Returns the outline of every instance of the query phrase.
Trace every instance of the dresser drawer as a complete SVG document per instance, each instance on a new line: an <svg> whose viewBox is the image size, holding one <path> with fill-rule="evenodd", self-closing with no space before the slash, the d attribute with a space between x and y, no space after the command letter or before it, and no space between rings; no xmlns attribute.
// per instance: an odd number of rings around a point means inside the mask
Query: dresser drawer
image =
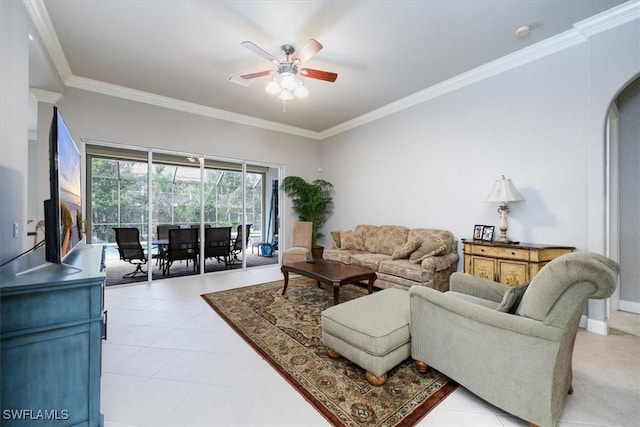
<svg viewBox="0 0 640 427"><path fill-rule="evenodd" d="M471 254L475 255L486 256L494 258L498 258L518 260L527 261L529 260L529 251L525 249L518 249L502 247L494 247L478 245L473 245L475 246L471 246Z"/></svg>
<svg viewBox="0 0 640 427"><path fill-rule="evenodd" d="M508 285L515 286L531 280L545 264L561 255L572 251L576 248L563 246L531 244L519 244L507 245L500 243L490 243L473 240L462 239L464 246L464 272Z"/></svg>

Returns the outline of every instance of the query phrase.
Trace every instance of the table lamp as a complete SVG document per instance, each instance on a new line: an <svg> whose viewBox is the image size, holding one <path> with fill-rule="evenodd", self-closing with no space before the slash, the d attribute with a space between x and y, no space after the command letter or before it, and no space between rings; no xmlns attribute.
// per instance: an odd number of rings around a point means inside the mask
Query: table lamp
<svg viewBox="0 0 640 427"><path fill-rule="evenodd" d="M502 178L496 181L490 195L486 200L486 202L495 202L499 203L498 212L500 215L500 229L501 235L495 242L507 243L511 243L511 241L507 236L507 231L508 227L507 216L509 209L508 202L523 201L524 199L516 189L510 179L506 179L502 174Z"/></svg>

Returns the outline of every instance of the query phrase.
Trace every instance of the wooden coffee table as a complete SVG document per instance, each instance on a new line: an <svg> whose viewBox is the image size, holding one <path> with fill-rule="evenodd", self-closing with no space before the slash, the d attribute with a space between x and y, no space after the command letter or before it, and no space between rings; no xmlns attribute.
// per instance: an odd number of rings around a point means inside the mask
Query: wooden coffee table
<svg viewBox="0 0 640 427"><path fill-rule="evenodd" d="M365 268L343 264L339 262L317 259L315 263L301 262L290 263L282 265L281 270L284 276L284 285L282 295L285 294L288 284L290 272L314 279L319 283L324 283L333 286L334 299L333 304L335 305L339 303L339 287L346 284L354 284L363 281L368 281L368 294L373 293L373 284L377 278L375 271Z"/></svg>

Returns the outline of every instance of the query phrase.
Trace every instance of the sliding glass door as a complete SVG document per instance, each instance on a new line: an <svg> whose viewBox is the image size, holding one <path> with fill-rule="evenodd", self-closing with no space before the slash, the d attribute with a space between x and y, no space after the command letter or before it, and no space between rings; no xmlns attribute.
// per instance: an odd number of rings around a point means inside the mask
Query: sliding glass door
<svg viewBox="0 0 640 427"><path fill-rule="evenodd" d="M277 241L278 235L278 181L281 167L169 152L156 152L87 145L87 180L91 203L88 209L92 219L89 225L93 243L106 243L115 248L112 228L128 226L140 229L141 244L149 251L149 278L157 279L239 268L254 267L278 263ZM200 242L206 242L207 228L231 228L231 238L228 257L207 257ZM170 252L169 234L175 235L173 240L195 237L196 243L182 242L179 246L187 251ZM188 229L179 232L170 229Z"/></svg>

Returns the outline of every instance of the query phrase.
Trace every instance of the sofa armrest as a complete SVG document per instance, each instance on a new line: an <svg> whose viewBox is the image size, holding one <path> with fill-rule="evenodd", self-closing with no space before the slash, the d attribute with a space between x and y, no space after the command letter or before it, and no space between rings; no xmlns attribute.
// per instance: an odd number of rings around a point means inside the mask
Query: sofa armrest
<svg viewBox="0 0 640 427"><path fill-rule="evenodd" d="M435 271L433 272L445 270L449 268L458 263L459 259L457 252L452 252L447 254L439 256L431 256L424 259L421 264L421 267L426 270Z"/></svg>
<svg viewBox="0 0 640 427"><path fill-rule="evenodd" d="M499 303L501 302L505 294L510 287L490 280L473 276L472 275L460 272L456 272L451 275L450 284L450 290Z"/></svg>
<svg viewBox="0 0 640 427"><path fill-rule="evenodd" d="M458 316L466 322L472 322L476 324L508 331L520 335L525 335L543 339L548 341L559 342L566 333L564 329L545 324L539 321L508 313L497 311L438 291L427 287L413 285L410 289L410 323L418 324L422 321L423 313L434 314L434 310L447 312L453 316Z"/></svg>

